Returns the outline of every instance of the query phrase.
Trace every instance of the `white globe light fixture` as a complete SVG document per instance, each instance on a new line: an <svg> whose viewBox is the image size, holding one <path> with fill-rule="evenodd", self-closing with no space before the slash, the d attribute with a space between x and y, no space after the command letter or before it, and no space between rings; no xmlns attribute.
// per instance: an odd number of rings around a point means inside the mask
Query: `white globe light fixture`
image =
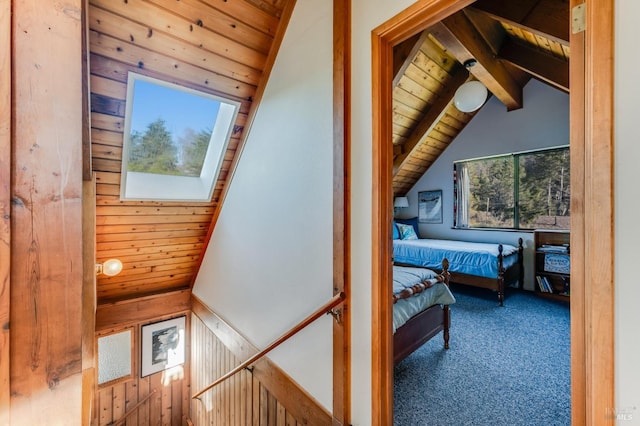
<svg viewBox="0 0 640 426"><path fill-rule="evenodd" d="M122 262L118 259L110 259L101 264L96 264L96 274L103 274L107 276L114 276L118 274L122 271L123 267Z"/></svg>
<svg viewBox="0 0 640 426"><path fill-rule="evenodd" d="M475 80L473 81L469 81L461 85L456 91L454 95L454 104L456 108L462 112L468 113L476 111L483 105L487 98L488 92L487 88L480 82ZM463 65L470 73L470 69L478 63L475 59L472 58L464 61Z"/></svg>
<svg viewBox="0 0 640 426"><path fill-rule="evenodd" d="M454 97L454 105L459 110L467 113L475 111L481 107L486 100L488 92L487 88L479 81L469 81L460 86L456 91Z"/></svg>

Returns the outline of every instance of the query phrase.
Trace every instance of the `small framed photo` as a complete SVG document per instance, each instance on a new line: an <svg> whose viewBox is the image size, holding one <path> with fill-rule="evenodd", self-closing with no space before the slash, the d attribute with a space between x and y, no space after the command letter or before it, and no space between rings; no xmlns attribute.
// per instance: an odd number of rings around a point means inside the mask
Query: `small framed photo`
<svg viewBox="0 0 640 426"><path fill-rule="evenodd" d="M185 321L186 317L183 316L142 326L141 339L141 377L144 377L185 363Z"/></svg>
<svg viewBox="0 0 640 426"><path fill-rule="evenodd" d="M442 190L433 190L429 191L423 191L418 193L418 221L422 223L443 223L442 206Z"/></svg>

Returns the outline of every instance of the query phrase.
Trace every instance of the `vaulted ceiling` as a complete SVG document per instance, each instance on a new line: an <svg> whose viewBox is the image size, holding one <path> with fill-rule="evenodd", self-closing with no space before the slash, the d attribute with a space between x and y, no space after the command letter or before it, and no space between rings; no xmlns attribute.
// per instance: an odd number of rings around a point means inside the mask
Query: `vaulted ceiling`
<svg viewBox="0 0 640 426"><path fill-rule="evenodd" d="M395 47L394 54L393 129L394 161L393 168L393 188L395 195L403 195L413 187L416 182L478 112L468 113L459 111L453 104L454 93L465 81L478 80L487 87L491 95L500 100L509 111L523 107L523 88L530 78L536 78L562 91L569 92L569 0L478 0L470 6ZM465 63L474 65L466 68Z"/></svg>
<svg viewBox="0 0 640 426"><path fill-rule="evenodd" d="M99 275L97 279L98 304L107 304L148 295L190 288L197 272L233 167L265 85L295 1L291 0L164 0L132 1L90 0L88 14L91 127L91 169L96 179L96 257L98 262L117 257L124 263L124 272L114 277ZM397 195L406 193L476 114L459 112L452 103L454 93L461 84L471 79L478 79L510 110L522 108L522 88L530 78L537 78L561 90L568 91L569 25L568 0L479 0L472 5L397 46L394 53L393 131L394 161L393 189ZM127 86L127 74L131 71L238 101L241 107L216 185L210 202L122 201L119 196ZM473 58L477 65L467 69L462 64Z"/></svg>

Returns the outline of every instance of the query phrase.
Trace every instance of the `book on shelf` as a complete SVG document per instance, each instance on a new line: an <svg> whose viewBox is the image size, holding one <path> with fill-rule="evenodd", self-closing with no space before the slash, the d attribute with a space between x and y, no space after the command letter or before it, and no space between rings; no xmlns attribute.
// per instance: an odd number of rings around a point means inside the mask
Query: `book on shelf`
<svg viewBox="0 0 640 426"><path fill-rule="evenodd" d="M536 249L540 252L549 253L568 254L569 252L569 245L565 244L559 245L546 244L542 244Z"/></svg>
<svg viewBox="0 0 640 426"><path fill-rule="evenodd" d="M553 289L548 279L544 276L536 275L536 279L541 292L549 293L553 293Z"/></svg>

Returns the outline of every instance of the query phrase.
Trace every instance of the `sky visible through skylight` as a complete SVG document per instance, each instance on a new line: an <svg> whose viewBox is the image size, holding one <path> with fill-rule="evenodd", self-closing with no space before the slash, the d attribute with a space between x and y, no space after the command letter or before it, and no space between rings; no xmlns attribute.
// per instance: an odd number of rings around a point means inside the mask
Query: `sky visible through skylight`
<svg viewBox="0 0 640 426"><path fill-rule="evenodd" d="M131 131L145 132L149 123L159 118L165 120L167 129L176 137L180 136L185 128L191 128L196 131L204 129L211 129L216 119L220 104L218 101L201 96L162 86L141 80L135 81L134 108L131 120Z"/></svg>
<svg viewBox="0 0 640 426"><path fill-rule="evenodd" d="M239 103L222 99L212 95L145 76L129 73L122 168L121 199L158 200L184 200L209 201L218 175L224 150L228 142L239 107Z"/></svg>

